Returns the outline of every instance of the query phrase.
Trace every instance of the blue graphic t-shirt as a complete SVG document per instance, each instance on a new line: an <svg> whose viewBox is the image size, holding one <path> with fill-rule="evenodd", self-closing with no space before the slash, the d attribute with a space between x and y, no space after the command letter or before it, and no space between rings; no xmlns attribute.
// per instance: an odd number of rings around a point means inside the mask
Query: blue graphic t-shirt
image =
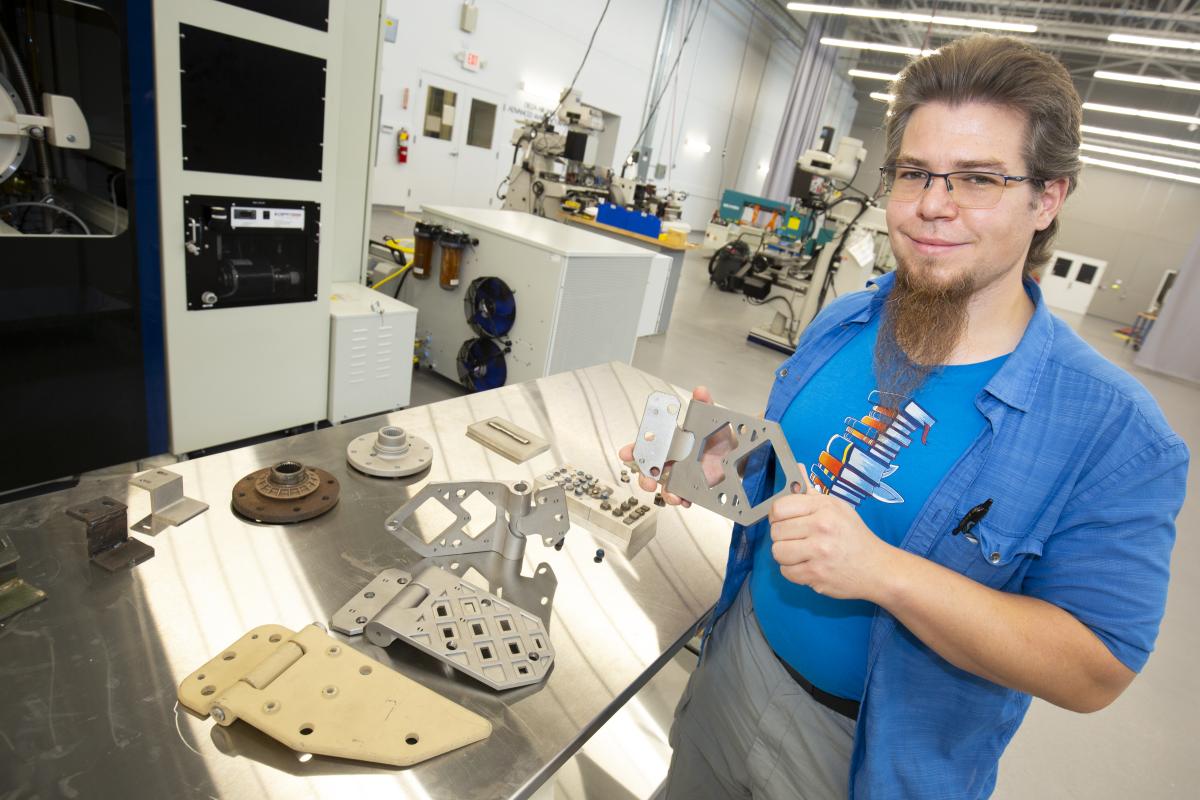
<svg viewBox="0 0 1200 800"><path fill-rule="evenodd" d="M786 410L780 423L796 459L808 470L814 488L854 504L864 522L878 536L894 546L901 541L930 493L987 425L974 400L1008 356L974 364L945 367L933 374L911 399L878 393L872 369L873 351L879 324L878 316L819 370ZM876 605L866 601L828 598L783 577L771 553L772 538L764 535L756 551L750 582L756 615L768 643L780 657L819 688L838 696L860 700L864 689L868 636Z"/></svg>

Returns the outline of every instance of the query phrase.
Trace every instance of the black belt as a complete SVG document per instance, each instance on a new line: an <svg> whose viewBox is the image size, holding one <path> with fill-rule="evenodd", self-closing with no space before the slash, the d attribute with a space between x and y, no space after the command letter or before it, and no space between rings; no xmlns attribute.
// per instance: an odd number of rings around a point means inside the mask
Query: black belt
<svg viewBox="0 0 1200 800"><path fill-rule="evenodd" d="M857 721L860 707L860 702L828 693L815 686L802 675L776 654L775 655L779 662L796 683L802 688L815 700L824 706L852 720Z"/></svg>

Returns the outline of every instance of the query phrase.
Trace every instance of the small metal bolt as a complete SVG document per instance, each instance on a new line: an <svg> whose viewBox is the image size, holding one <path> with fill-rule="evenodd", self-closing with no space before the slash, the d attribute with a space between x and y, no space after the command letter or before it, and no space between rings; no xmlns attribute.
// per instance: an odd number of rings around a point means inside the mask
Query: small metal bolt
<svg viewBox="0 0 1200 800"><path fill-rule="evenodd" d="M611 509L611 504L607 500L603 500L600 505L600 509L606 511Z"/></svg>
<svg viewBox="0 0 1200 800"><path fill-rule="evenodd" d="M226 712L219 706L214 706L210 711L211 716L219 723L224 722L226 718Z"/></svg>
<svg viewBox="0 0 1200 800"><path fill-rule="evenodd" d="M358 616L356 619L356 623L359 624L365 624L367 621L367 617L363 616Z"/></svg>

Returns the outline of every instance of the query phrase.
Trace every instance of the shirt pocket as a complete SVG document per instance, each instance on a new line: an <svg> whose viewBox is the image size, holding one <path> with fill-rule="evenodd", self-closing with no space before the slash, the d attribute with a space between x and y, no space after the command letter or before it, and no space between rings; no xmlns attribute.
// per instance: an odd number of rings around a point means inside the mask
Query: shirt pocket
<svg viewBox="0 0 1200 800"><path fill-rule="evenodd" d="M1018 532L1005 530L985 519L978 524L967 534L960 534L951 538L961 539L967 553L960 570L964 575L990 587L999 589L1020 578L1033 560L1041 556L1046 536L1037 532Z"/></svg>

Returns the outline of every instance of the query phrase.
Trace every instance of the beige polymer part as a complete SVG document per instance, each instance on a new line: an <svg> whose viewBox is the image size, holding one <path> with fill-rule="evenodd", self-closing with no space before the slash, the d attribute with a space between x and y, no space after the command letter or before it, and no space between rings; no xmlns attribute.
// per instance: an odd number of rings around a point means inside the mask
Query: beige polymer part
<svg viewBox="0 0 1200 800"><path fill-rule="evenodd" d="M550 446L548 441L500 417L493 417L467 425L468 437L510 460L520 464L548 450Z"/></svg>
<svg viewBox="0 0 1200 800"><path fill-rule="evenodd" d="M183 680L178 690L179 703L201 715L210 715L224 727L240 718L299 753L325 755L406 767L489 737L492 727L488 721L328 636L318 625L309 625L297 633L278 625L258 626Z"/></svg>

